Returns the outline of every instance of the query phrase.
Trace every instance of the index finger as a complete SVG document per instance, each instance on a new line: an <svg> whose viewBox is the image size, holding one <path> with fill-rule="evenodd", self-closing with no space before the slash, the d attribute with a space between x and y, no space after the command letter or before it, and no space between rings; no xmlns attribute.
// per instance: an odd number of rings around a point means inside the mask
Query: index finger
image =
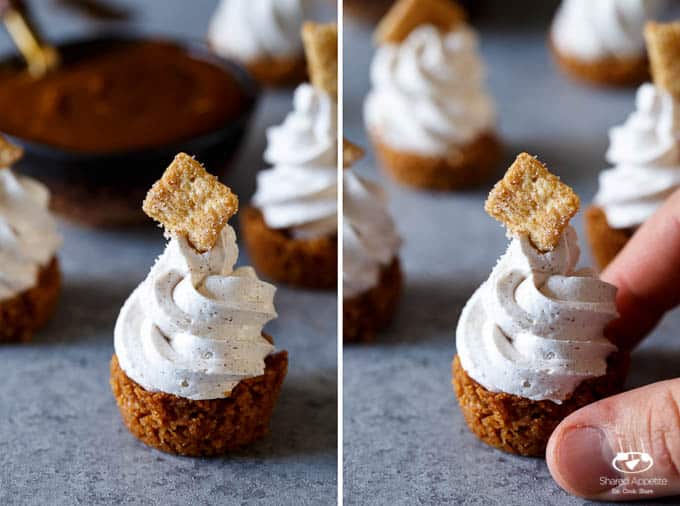
<svg viewBox="0 0 680 506"><path fill-rule="evenodd" d="M617 344L632 348L652 330L667 311L680 304L680 189L672 195L656 213L641 226L624 248L601 275L602 279L618 287L616 302L620 318L609 325L608 331Z"/></svg>

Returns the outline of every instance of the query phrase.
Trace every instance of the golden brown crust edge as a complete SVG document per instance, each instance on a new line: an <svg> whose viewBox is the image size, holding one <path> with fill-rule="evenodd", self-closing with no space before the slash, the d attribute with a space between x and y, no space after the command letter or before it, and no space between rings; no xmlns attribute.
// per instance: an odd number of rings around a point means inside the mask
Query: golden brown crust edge
<svg viewBox="0 0 680 506"><path fill-rule="evenodd" d="M61 275L56 255L47 266L41 269L36 286L21 293L10 299L0 302L0 343L27 342L32 338L34 332L45 325L54 312L61 289Z"/></svg>
<svg viewBox="0 0 680 506"><path fill-rule="evenodd" d="M455 356L452 365L452 378L453 388L468 427L480 440L494 447L507 452L525 456L543 457L549 437L560 422L571 413L588 404L620 392L627 376L630 359L629 353L618 351L608 357L608 369L604 376L587 380L580 384L569 399L558 405L550 401L534 401L510 394L491 392L471 378L460 364L459 355Z"/></svg>
<svg viewBox="0 0 680 506"><path fill-rule="evenodd" d="M454 191L479 186L493 179L503 154L503 147L497 136L490 132L482 134L473 141L452 151L449 156L431 157L395 149L383 141L378 132L371 132L371 138L381 167L396 181L412 187L429 190Z"/></svg>
<svg viewBox="0 0 680 506"><path fill-rule="evenodd" d="M217 456L236 450L268 435L271 416L287 371L288 359L285 350L266 357L265 374L241 381L234 389L229 398L196 401L161 392L149 392L127 376L120 367L116 355L112 357L110 367L110 384L124 422L130 432L147 445L169 453L199 457Z"/></svg>
<svg viewBox="0 0 680 506"><path fill-rule="evenodd" d="M333 290L337 289L337 236L308 239L294 239L283 231L271 229L266 224L260 210L253 207L247 207L240 214L241 231L252 263L256 271L275 281L301 287L314 289Z"/></svg>
<svg viewBox="0 0 680 506"><path fill-rule="evenodd" d="M597 206L590 206L585 210L584 217L584 226L588 242L597 266L600 271L604 270L610 262L614 259L627 243L633 234L633 230L628 230L614 229L609 226L604 210Z"/></svg>
<svg viewBox="0 0 680 506"><path fill-rule="evenodd" d="M646 56L627 58L610 58L594 61L584 61L565 54L559 51L550 38L548 45L555 61L560 69L569 76L590 84L601 86L633 86L638 85L648 80L650 75L649 62Z"/></svg>
<svg viewBox="0 0 680 506"><path fill-rule="evenodd" d="M374 340L378 332L388 326L392 320L400 299L403 280L399 258L395 257L391 264L382 270L378 284L366 292L351 298L343 299L343 341L347 343L370 342Z"/></svg>

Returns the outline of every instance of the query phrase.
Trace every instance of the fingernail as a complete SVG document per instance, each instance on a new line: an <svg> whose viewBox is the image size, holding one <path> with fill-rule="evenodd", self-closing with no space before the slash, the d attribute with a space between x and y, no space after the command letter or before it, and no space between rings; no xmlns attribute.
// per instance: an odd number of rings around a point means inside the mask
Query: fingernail
<svg viewBox="0 0 680 506"><path fill-rule="evenodd" d="M611 481L619 477L618 473L612 465L614 453L603 430L596 427L575 427L567 430L555 448L555 460L559 470L559 475L570 492L582 496L593 496L614 488Z"/></svg>

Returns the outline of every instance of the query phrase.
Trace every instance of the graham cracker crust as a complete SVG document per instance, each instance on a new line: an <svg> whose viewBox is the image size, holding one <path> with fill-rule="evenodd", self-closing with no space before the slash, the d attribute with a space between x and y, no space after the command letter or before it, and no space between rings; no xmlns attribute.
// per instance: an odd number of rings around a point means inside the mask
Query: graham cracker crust
<svg viewBox="0 0 680 506"><path fill-rule="evenodd" d="M241 229L251 262L256 270L274 281L301 287L315 289L334 290L337 286L337 236L308 239L297 239L292 237L284 230L276 230L268 227L260 210L251 206L242 210L240 214Z"/></svg>
<svg viewBox="0 0 680 506"><path fill-rule="evenodd" d="M161 392L150 392L128 377L120 367L116 354L112 357L110 367L110 384L124 422L132 434L148 445L165 452L182 455L207 457L221 455L240 448L268 435L271 416L287 371L288 359L285 350L266 357L266 369L263 375L241 381L225 399L192 400Z"/></svg>
<svg viewBox="0 0 680 506"><path fill-rule="evenodd" d="M471 431L482 441L494 447L507 452L525 456L543 457L549 437L560 422L571 413L588 404L620 392L626 379L630 360L629 353L618 351L608 357L608 372L603 376L586 380L580 384L568 399L560 405L548 400L534 401L511 394L491 392L471 378L461 365L457 354L452 364L453 387L466 422Z"/></svg>
<svg viewBox="0 0 680 506"><path fill-rule="evenodd" d="M383 268L377 285L369 290L354 297L343 299L343 341L347 343L370 342L374 340L378 332L388 326L392 319L397 307L400 297L403 279L399 258L395 257L391 264Z"/></svg>
<svg viewBox="0 0 680 506"><path fill-rule="evenodd" d="M615 58L611 57L595 61L585 61L565 54L559 51L550 38L549 45L552 54L560 69L573 78L592 84L602 86L634 86L642 83L649 79L650 72L648 59L643 56L631 58Z"/></svg>
<svg viewBox="0 0 680 506"><path fill-rule="evenodd" d="M481 134L469 144L452 149L448 155L433 157L411 152L401 151L390 146L381 140L379 133L375 132L371 135L378 159L383 169L397 181L406 185L424 189L450 191L473 187L483 184L493 179L498 164L501 160L503 150L501 142L495 134L490 132Z"/></svg>
<svg viewBox="0 0 680 506"><path fill-rule="evenodd" d="M53 313L57 303L61 288L61 275L56 255L48 265L41 269L35 286L11 298L0 302L0 343L25 342L30 341L34 332L46 324Z"/></svg>
<svg viewBox="0 0 680 506"><path fill-rule="evenodd" d="M597 266L600 271L604 270L607 266L619 253L633 235L633 230L629 229L614 229L609 226L604 210L600 207L596 206L588 206L584 213L584 226L588 242Z"/></svg>

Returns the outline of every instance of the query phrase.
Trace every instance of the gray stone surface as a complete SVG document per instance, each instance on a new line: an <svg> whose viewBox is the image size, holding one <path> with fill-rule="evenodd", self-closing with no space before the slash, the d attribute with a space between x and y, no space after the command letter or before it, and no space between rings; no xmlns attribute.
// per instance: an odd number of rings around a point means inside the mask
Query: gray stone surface
<svg viewBox="0 0 680 506"><path fill-rule="evenodd" d="M280 348L290 351L289 372L272 422L273 434L250 449L224 459L179 458L153 450L138 442L123 425L108 385L113 326L122 302L144 277L164 245L160 230L153 226L126 232L100 232L60 223L66 242L60 254L64 275L64 290L55 319L29 345L0 347L0 505L147 504L151 505L250 504L328 505L336 502L337 421L336 298L334 294L280 288L275 300L279 318L267 326ZM134 8L136 26L145 31L201 38L215 1L156 1L126 3ZM279 122L292 105L290 92L265 94L243 150L226 179L246 202L254 188L253 175L261 166L265 126ZM41 8L38 13L54 39L80 34L97 28L77 18L52 11L55 2L36 2ZM9 44L4 33L0 36L0 51L7 51ZM244 252L239 263L248 263Z"/></svg>
<svg viewBox="0 0 680 506"><path fill-rule="evenodd" d="M460 505L578 505L585 501L567 495L552 480L543 460L514 457L479 443L465 425L451 388L450 362L455 352L454 329L462 307L475 288L484 281L507 244L502 228L484 213L483 202L489 188L450 194L435 194L407 189L390 182L375 170L375 160L369 155L358 167L360 172L383 182L391 198L391 208L405 241L402 254L406 278L405 291L396 321L375 345L344 348L344 493L347 505L455 504ZM541 156L555 172L576 189L585 204L591 200L596 188L596 174L604 167L608 128L622 121L633 107L633 90L592 89L572 82L556 72L545 45L546 30L554 2L524 0L520 2L489 2L495 8L474 21L481 33L481 50L489 68L490 88L497 100L501 133L506 144L505 167L521 149ZM367 147L361 116L362 100L369 87L367 68L371 57L369 29L348 19L345 28L345 132L349 139ZM676 376L680 350L673 340L680 331L680 315L677 311L668 316L634 356L630 387ZM590 256L583 242L581 214L575 220L583 248L582 265L590 264ZM678 498L665 502L678 504Z"/></svg>

